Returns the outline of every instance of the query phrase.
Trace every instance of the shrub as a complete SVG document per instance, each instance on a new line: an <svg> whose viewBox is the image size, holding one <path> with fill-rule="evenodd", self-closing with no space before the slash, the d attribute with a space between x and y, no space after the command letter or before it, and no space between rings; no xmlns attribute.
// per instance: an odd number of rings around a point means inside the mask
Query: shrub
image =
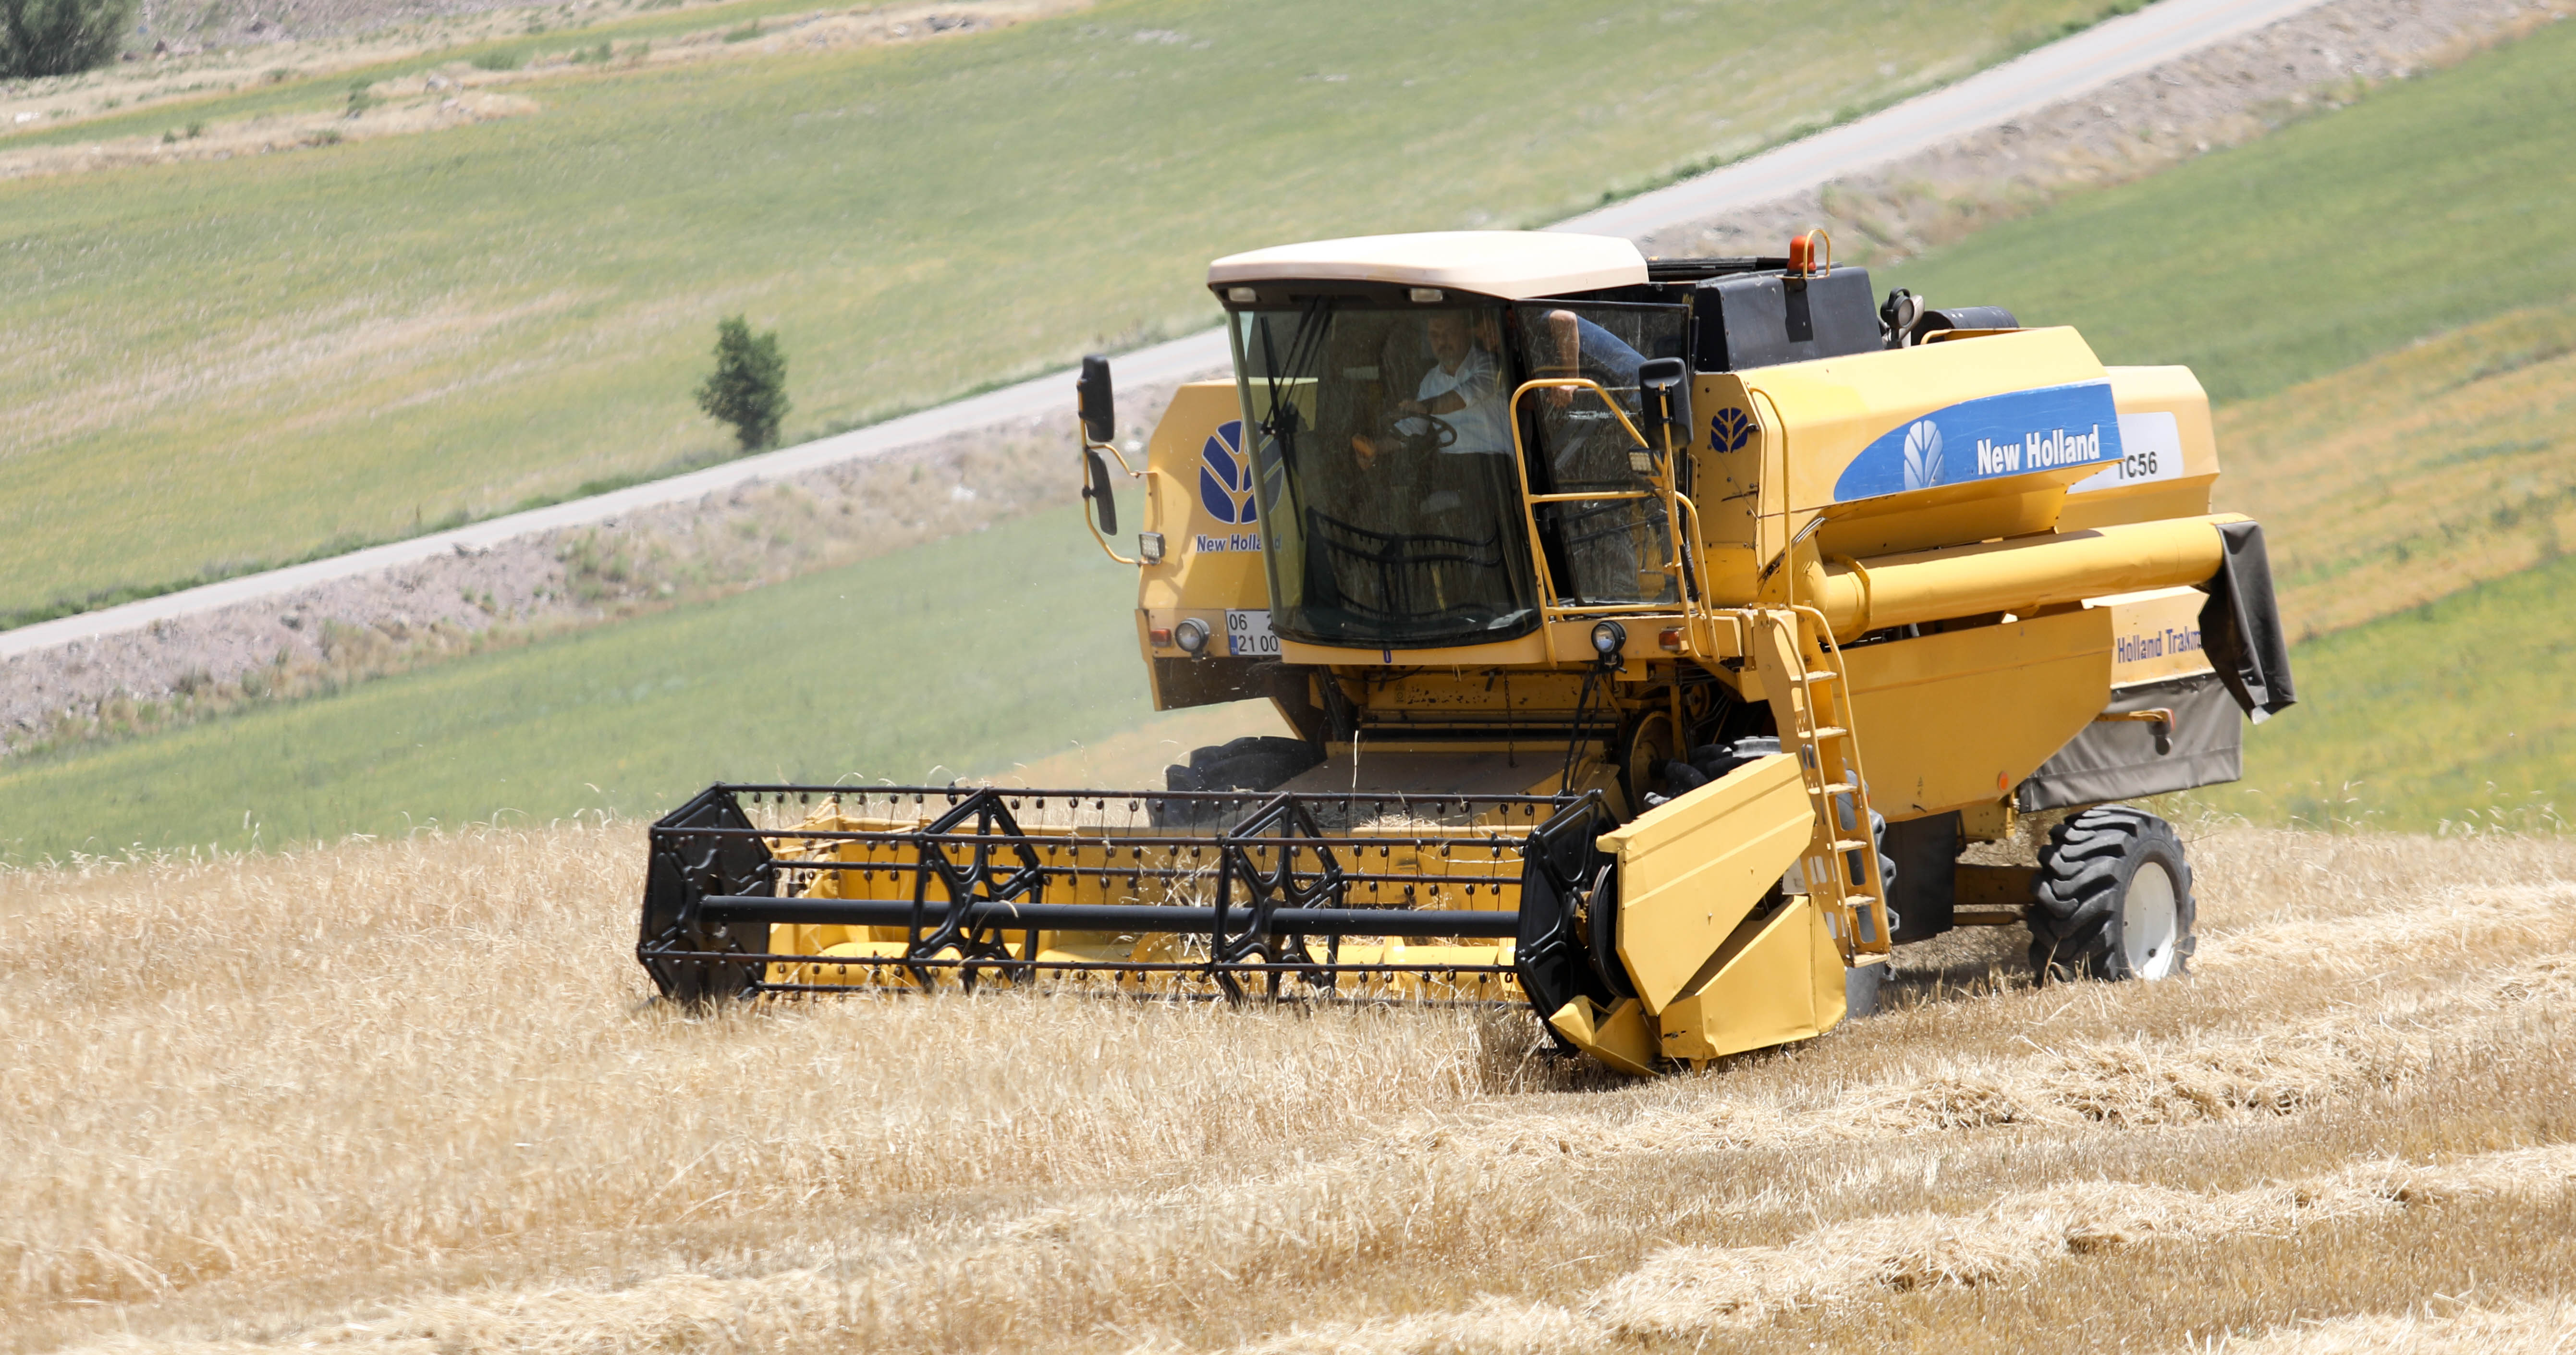
<svg viewBox="0 0 2576 1355"><path fill-rule="evenodd" d="M525 60L521 52L503 47L479 53L470 58L471 64L480 69L497 72L518 70Z"/></svg>
<svg viewBox="0 0 2576 1355"><path fill-rule="evenodd" d="M750 451L774 445L779 435L780 423L791 408L785 389L787 365L774 330L754 337L741 314L721 321L715 347L716 369L696 391L698 404L711 417L734 426L743 451Z"/></svg>
<svg viewBox="0 0 2576 1355"><path fill-rule="evenodd" d="M0 0L0 78L25 78L79 73L112 60L133 15L134 0Z"/></svg>

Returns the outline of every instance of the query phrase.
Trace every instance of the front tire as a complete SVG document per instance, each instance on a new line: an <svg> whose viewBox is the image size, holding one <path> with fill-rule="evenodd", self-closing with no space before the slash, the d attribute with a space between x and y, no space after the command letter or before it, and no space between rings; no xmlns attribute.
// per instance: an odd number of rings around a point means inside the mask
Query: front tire
<svg viewBox="0 0 2576 1355"><path fill-rule="evenodd" d="M2114 804L2081 811L2053 829L2043 850L2028 918L2033 972L2043 981L2086 977L2114 981L2154 981L2186 973L2195 947L2196 907L2185 849L2169 823L2155 816Z"/></svg>

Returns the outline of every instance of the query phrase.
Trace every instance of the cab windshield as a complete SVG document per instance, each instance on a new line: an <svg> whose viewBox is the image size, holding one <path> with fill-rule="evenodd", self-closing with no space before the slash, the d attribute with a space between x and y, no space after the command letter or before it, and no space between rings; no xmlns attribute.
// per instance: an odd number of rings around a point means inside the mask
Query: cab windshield
<svg viewBox="0 0 2576 1355"><path fill-rule="evenodd" d="M1309 643L1387 649L1466 645L1514 637L1534 627L1538 616L1508 405L1514 381L1501 304L1424 305L1362 297L1323 297L1286 309L1236 312L1233 334L1269 571L1275 631Z"/></svg>

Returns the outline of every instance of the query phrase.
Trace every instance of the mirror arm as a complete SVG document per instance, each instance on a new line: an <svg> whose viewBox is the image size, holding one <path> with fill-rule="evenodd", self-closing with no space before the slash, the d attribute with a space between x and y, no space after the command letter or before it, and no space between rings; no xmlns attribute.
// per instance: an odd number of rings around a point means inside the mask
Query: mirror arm
<svg viewBox="0 0 2576 1355"><path fill-rule="evenodd" d="M1093 520L1090 513L1086 511L1085 516L1086 525L1105 554L1112 560L1125 565L1140 566L1144 563L1141 559L1120 556Z"/></svg>

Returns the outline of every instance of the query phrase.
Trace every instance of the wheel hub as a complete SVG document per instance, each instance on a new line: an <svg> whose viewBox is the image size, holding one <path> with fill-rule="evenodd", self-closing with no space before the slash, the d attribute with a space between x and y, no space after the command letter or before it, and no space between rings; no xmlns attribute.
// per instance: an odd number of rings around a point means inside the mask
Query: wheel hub
<svg viewBox="0 0 2576 1355"><path fill-rule="evenodd" d="M2180 914L2172 876L2162 863L2151 860L2141 864L2129 882L2122 910L2122 949L2129 971L2140 979L2152 980L2166 977L2174 968Z"/></svg>

